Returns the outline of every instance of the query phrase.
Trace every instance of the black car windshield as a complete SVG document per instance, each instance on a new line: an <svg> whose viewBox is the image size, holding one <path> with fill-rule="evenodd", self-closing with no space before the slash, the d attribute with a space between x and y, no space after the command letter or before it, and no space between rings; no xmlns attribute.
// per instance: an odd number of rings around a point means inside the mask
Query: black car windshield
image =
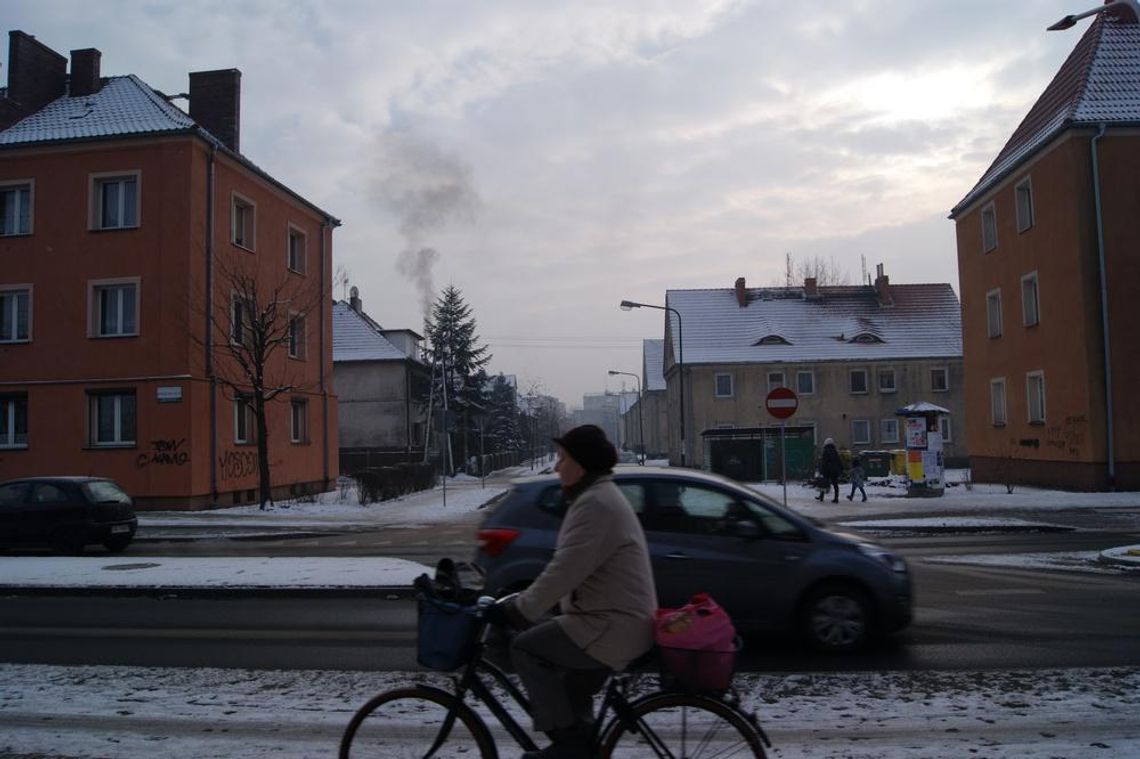
<svg viewBox="0 0 1140 759"><path fill-rule="evenodd" d="M131 502L129 496L117 486L114 482L103 480L87 482L82 485L83 490L91 501L95 503L120 503L127 504Z"/></svg>

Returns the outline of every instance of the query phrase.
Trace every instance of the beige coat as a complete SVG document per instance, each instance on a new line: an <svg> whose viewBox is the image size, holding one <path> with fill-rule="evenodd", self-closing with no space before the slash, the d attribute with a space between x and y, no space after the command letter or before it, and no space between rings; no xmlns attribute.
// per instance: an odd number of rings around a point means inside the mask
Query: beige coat
<svg viewBox="0 0 1140 759"><path fill-rule="evenodd" d="M610 476L602 476L570 504L559 533L554 556L534 583L516 598L516 608L530 621L536 621L557 603L562 611L557 619L568 637L591 656L618 671L651 647L653 643L653 622L657 599L645 535L637 516Z"/></svg>

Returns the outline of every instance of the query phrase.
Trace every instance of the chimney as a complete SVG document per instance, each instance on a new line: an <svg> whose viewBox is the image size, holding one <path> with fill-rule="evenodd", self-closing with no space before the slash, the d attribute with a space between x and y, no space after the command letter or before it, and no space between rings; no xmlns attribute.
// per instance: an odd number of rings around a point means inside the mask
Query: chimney
<svg viewBox="0 0 1140 759"><path fill-rule="evenodd" d="M890 293L889 282L889 277L884 274L884 267L882 263L879 263L876 268L876 277L874 285L877 292L880 305L886 306L893 305L893 300Z"/></svg>
<svg viewBox="0 0 1140 759"><path fill-rule="evenodd" d="M93 48L84 49L71 51L71 68L69 93L72 97L95 94L101 90L102 85L100 73L101 52Z"/></svg>
<svg viewBox="0 0 1140 759"><path fill-rule="evenodd" d="M241 72L236 69L190 72L189 112L192 119L235 152L239 152L240 90Z"/></svg>
<svg viewBox="0 0 1140 759"><path fill-rule="evenodd" d="M748 304L748 295L744 277L736 278L735 285L735 293L738 304L740 308L745 308Z"/></svg>
<svg viewBox="0 0 1140 759"><path fill-rule="evenodd" d="M350 287L350 295L349 304L352 309L359 314L362 313L362 301L359 295L359 289L355 286Z"/></svg>
<svg viewBox="0 0 1140 759"><path fill-rule="evenodd" d="M819 298L819 291L817 285L817 277L807 277L804 281L804 297L807 299L815 299Z"/></svg>
<svg viewBox="0 0 1140 759"><path fill-rule="evenodd" d="M18 30L9 31L9 56L8 87L5 100L0 107L0 128L5 128L40 109L66 92L67 59L39 42L32 36Z"/></svg>

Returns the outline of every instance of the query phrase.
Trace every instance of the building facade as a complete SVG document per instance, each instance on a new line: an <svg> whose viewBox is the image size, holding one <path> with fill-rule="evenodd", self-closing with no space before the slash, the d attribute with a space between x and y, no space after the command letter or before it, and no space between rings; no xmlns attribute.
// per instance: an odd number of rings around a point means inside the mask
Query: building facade
<svg viewBox="0 0 1140 759"><path fill-rule="evenodd" d="M1078 489L1140 489L1140 401L1130 385L1140 370L1140 357L1131 332L1140 317L1140 258L1140 227L1135 223L1140 191L1140 24L1123 5L1096 15L1071 54L979 182L954 209L962 305L969 438L974 480Z"/></svg>
<svg viewBox="0 0 1140 759"><path fill-rule="evenodd" d="M253 337L251 304L290 301L275 323L278 332L264 370L276 397L265 408L273 496L327 490L336 475L336 402L331 390L330 262L335 219L251 164L238 150L240 72L229 70L190 73L189 115L133 75L101 77L99 50L72 51L69 76L67 59L20 31L10 32L9 86L0 93L0 466L0 479L45 473L99 475L117 479L142 508L195 508L251 502L257 498L258 462L255 425L232 346L248 346Z"/></svg>

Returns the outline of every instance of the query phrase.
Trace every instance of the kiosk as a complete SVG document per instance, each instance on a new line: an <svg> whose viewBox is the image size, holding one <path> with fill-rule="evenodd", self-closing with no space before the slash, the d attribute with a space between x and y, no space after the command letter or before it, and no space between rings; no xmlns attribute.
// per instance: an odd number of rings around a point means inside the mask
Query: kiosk
<svg viewBox="0 0 1140 759"><path fill-rule="evenodd" d="M942 497L945 489L942 438L939 418L950 413L948 409L923 401L897 409L896 414L902 417L905 433L907 497Z"/></svg>

